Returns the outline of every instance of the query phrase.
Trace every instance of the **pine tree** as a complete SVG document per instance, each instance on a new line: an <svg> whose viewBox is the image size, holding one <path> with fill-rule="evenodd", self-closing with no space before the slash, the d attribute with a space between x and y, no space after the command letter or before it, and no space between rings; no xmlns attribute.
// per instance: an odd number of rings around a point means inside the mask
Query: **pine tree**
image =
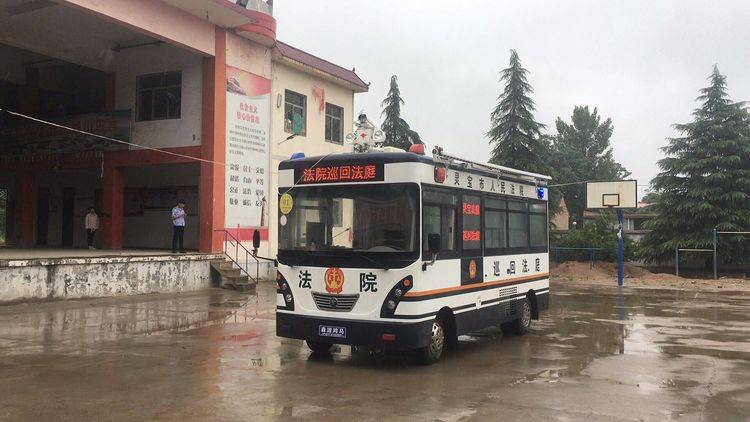
<svg viewBox="0 0 750 422"><path fill-rule="evenodd" d="M750 227L750 117L744 104L731 102L726 89L726 77L714 66L713 72L709 78L710 86L701 90L698 99L702 106L694 111L692 123L674 125L685 136L669 139L669 144L662 149L668 156L658 162L662 172L652 181L656 201L651 207L659 215L646 224L646 228L653 230L640 241L640 256L650 262L662 262L673 259L675 247L692 248L710 248L712 244L711 231L715 226L724 231L747 231ZM747 261L750 243L740 236L721 236L719 252L721 259L728 262Z"/></svg>
<svg viewBox="0 0 750 422"><path fill-rule="evenodd" d="M591 180L619 180L631 175L624 167L614 160L610 140L613 133L613 127L612 122L609 118L602 122L597 109L590 110L588 106L575 106L571 119L571 124L565 123L559 116L556 122L557 135L553 139L553 150L554 162L565 164L556 167L553 172L554 184L563 184ZM571 221L581 222L586 203L586 189L585 184L572 184L558 188L562 193L569 211Z"/></svg>
<svg viewBox="0 0 750 422"><path fill-rule="evenodd" d="M390 89L386 97L380 105L384 108L380 115L385 117L381 125L381 129L385 135L384 146L391 146L407 150L413 144L418 144L422 143L421 139L417 132L411 129L409 125L404 119L400 117L401 107L405 103L401 96L397 81L397 75L391 76Z"/></svg>
<svg viewBox="0 0 750 422"><path fill-rule="evenodd" d="M535 109L533 100L528 96L534 91L527 79L528 71L523 68L516 51L512 49L508 67L501 71L500 83L505 83L504 91L498 96L498 103L491 114L491 129L486 133L493 148L490 162L522 170L538 173L548 173L547 159L549 155L549 143L546 137L542 136L541 131L546 126L535 121L533 115Z"/></svg>

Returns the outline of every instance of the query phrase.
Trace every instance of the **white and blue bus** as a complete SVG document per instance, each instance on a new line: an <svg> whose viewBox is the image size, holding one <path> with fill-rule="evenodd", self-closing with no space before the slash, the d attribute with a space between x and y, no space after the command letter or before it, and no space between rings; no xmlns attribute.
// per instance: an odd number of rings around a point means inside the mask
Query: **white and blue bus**
<svg viewBox="0 0 750 422"><path fill-rule="evenodd" d="M504 331L522 335L549 305L547 189L548 176L487 164L475 163L435 149L431 158L415 147L416 152L370 151L286 160L279 164L279 228L277 290L277 336L305 340L314 352L328 352L333 344L404 350L418 350L427 363L440 359L445 345L456 343L458 336L490 326L501 326Z"/></svg>

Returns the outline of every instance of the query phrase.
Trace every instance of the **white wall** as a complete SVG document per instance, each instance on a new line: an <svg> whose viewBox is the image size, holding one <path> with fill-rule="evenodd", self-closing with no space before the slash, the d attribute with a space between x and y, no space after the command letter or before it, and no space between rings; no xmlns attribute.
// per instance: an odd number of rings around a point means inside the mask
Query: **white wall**
<svg viewBox="0 0 750 422"><path fill-rule="evenodd" d="M326 102L339 106L344 109L343 128L344 136L353 130L353 91L307 73L301 71L279 62L275 62L272 83L272 99L271 160L271 179L269 195L269 245L262 245L267 249L268 256L275 257L277 253L278 230L278 166L280 161L288 159L294 152L303 152L307 156L323 155L333 152L345 152L353 150L351 145L341 145L325 141L325 111L319 111L319 102L313 97L312 88L316 85L324 89ZM307 96L307 114L306 135L296 137L279 145L289 134L284 132L284 93L286 89ZM281 96L279 108L279 98Z"/></svg>
<svg viewBox="0 0 750 422"><path fill-rule="evenodd" d="M200 145L202 109L202 58L197 55L167 44L155 45L123 50L114 58L113 69L116 74L116 109L132 109L133 121L131 142L141 145L156 147L179 147ZM182 71L182 85L181 118L175 119L140 122L136 121L136 80L137 76L178 70Z"/></svg>

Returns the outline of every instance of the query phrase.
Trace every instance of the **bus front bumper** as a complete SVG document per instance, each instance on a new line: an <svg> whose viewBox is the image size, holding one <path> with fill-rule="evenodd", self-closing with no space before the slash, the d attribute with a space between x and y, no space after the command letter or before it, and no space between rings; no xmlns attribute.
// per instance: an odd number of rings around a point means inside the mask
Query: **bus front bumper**
<svg viewBox="0 0 750 422"><path fill-rule="evenodd" d="M377 322L357 320L320 318L286 313L276 312L276 336L336 344L344 344L358 346L365 346L399 350L411 350L426 347L429 342L432 321L396 323L388 322Z"/></svg>

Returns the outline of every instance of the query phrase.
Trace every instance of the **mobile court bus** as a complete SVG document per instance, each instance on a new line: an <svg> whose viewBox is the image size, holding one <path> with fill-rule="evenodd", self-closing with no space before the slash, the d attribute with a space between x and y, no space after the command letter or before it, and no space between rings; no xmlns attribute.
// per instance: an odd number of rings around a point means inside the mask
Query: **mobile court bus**
<svg viewBox="0 0 750 422"><path fill-rule="evenodd" d="M277 336L304 339L313 351L326 352L335 344L418 351L428 363L440 358L445 344L455 343L459 335L498 324L506 331L523 335L540 312L548 309L549 291L547 212L547 176L461 159L436 148L429 158L421 145L407 152L376 151L332 154L324 157L304 157L279 163L279 238L277 284Z"/></svg>

